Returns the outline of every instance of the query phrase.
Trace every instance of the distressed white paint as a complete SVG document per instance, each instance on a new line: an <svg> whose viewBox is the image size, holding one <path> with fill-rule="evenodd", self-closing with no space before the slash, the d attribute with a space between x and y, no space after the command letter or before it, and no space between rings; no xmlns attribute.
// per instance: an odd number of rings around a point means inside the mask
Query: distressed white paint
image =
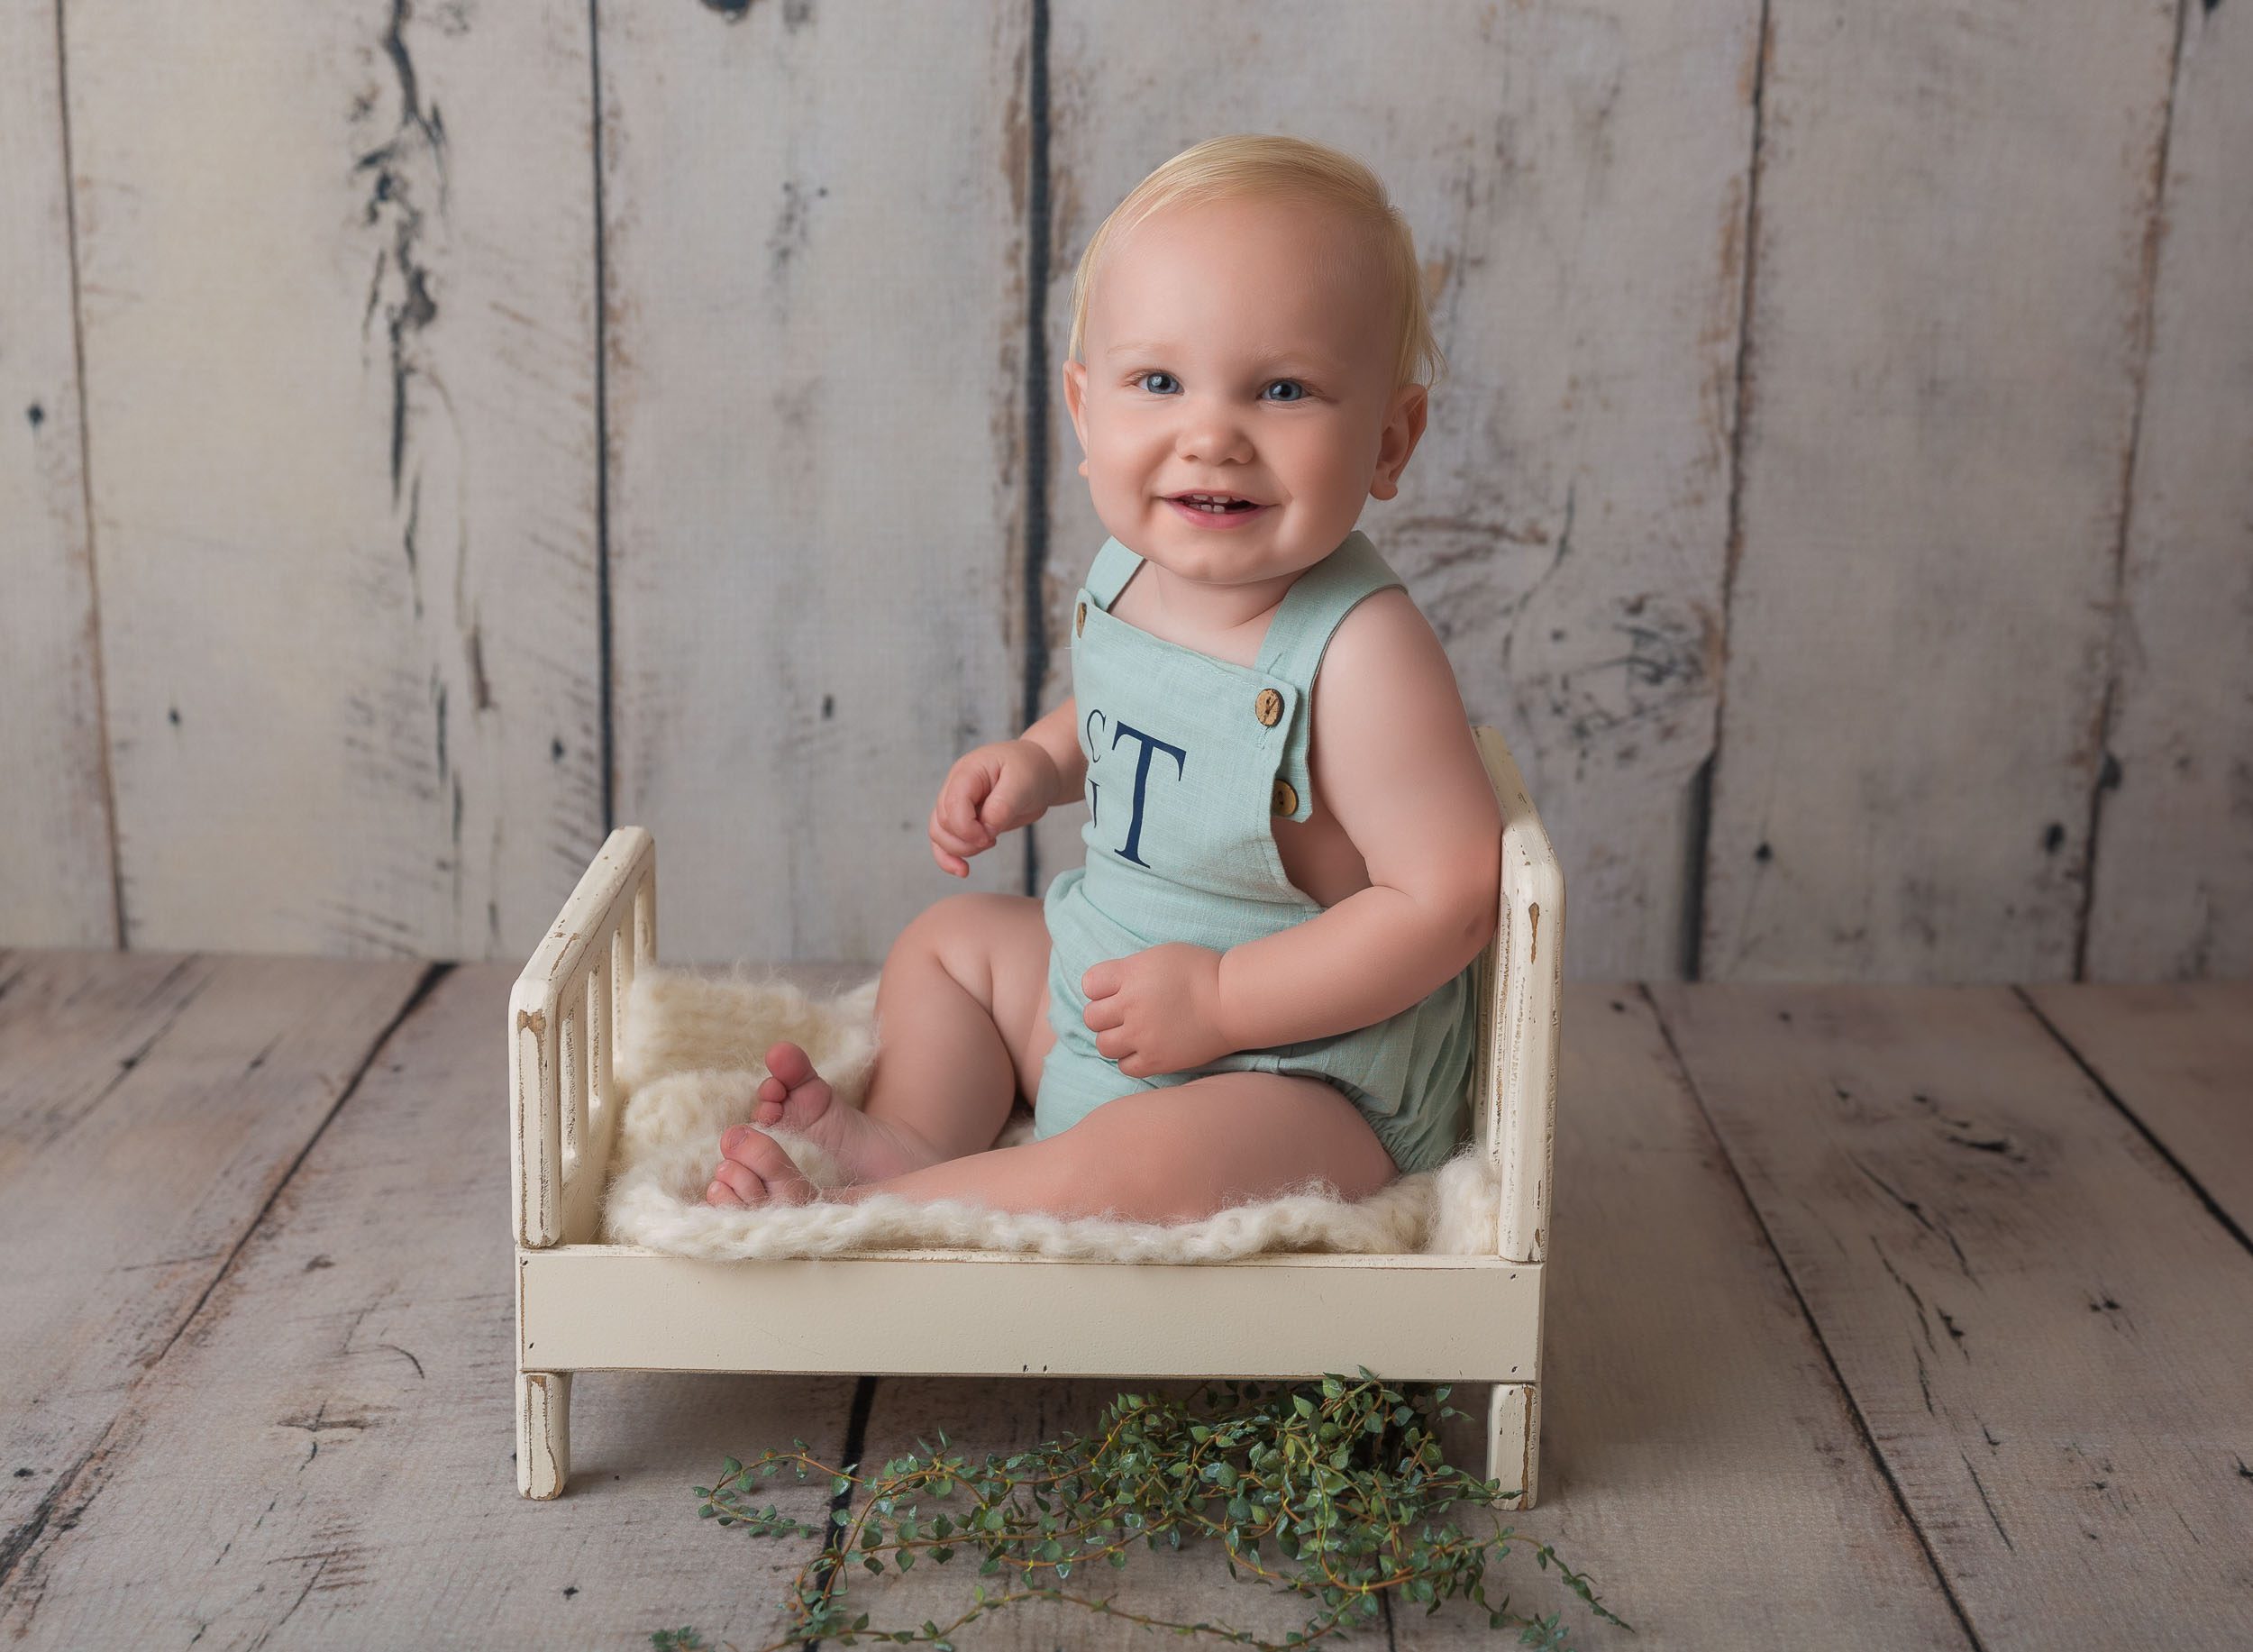
<svg viewBox="0 0 2253 1652"><path fill-rule="evenodd" d="M602 835L606 779L697 898L674 929L681 958L880 957L908 917L961 886L931 865L923 822L953 756L1022 726L1027 233L1047 233L1045 608L1051 638L1099 538L1058 387L1072 264L1103 212L1157 160L1227 127L1306 132L1369 158L1416 225L1451 370L1404 494L1364 520L1446 638L1473 716L1504 729L1540 790L1578 895L1573 974L1674 974L1696 903L1694 777L1715 756L1701 942L1705 973L2062 977L2243 972L2253 966L2253 690L2243 639L2253 602L2253 428L2248 425L2245 7L2187 3L2168 120L2176 6L1774 5L1756 202L1751 172L1758 8L1597 5L1052 8L1049 224L1031 224L1030 19L1024 8L601 7L616 711L603 728L593 77L585 8L369 4L342 11L232 0L190 14L76 0L0 19L0 940L103 945L122 930L132 945L522 956ZM1749 390L1733 618L1719 616L1740 353ZM1079 858L1077 804L1038 826L1038 887ZM87 369L89 520L69 305L75 206ZM1022 889L1017 842L976 861L971 888ZM64 178L63 44L76 180ZM1068 689L1052 641L1041 704ZM2104 735L2121 785L2097 793Z"/></svg>
<svg viewBox="0 0 2253 1652"><path fill-rule="evenodd" d="M604 1091L608 1073L585 1053L587 983L618 951L617 935L630 924L636 963L654 960L655 846L639 827L612 834L519 978L509 1008L511 1192L517 1258L519 1492L535 1499L560 1496L569 1474L569 1372L589 1369L1202 1375L1372 1371L1400 1379L1464 1379L1527 1386L1537 1383L1558 1049L1564 885L1545 832L1497 731L1474 731L1503 818L1502 921L1478 964L1483 1010L1473 1127L1501 1178L1496 1253L1476 1256L1264 1255L1218 1264L1089 1263L1026 1254L919 1249L830 1258L715 1263L594 1243L616 1110L604 1102L595 1128L566 1123L582 1106L586 1073ZM1537 1396L1499 1395L1489 1409L1488 1475L1509 1475L1524 1508L1537 1495Z"/></svg>
<svg viewBox="0 0 2253 1652"><path fill-rule="evenodd" d="M111 945L116 939L110 810L103 737L92 563L86 521L59 68L53 7L19 3L0 8L0 936L21 945Z"/></svg>
<svg viewBox="0 0 2253 1652"><path fill-rule="evenodd" d="M0 1273L0 1526L7 1574L57 1507L72 1508L70 1479L113 1438L137 1381L184 1330L388 1027L406 1008L426 967L416 963L62 951L0 959L0 1246L17 1262Z"/></svg>
<svg viewBox="0 0 2253 1652"><path fill-rule="evenodd" d="M2253 1072L2253 980L2123 986L2054 983L2027 989L2029 1000L2055 1033L2073 1047L2135 1122L2196 1180L2204 1201L2241 1232L2253 1231L2253 1108L2247 1105L2247 1075Z"/></svg>
<svg viewBox="0 0 2253 1652"><path fill-rule="evenodd" d="M511 1243L497 1209L509 1154L496 1106L494 1042L515 969L479 964L445 973L388 1038L340 1107L333 1091L367 1056L335 1037L348 1005L424 972L410 965L257 958L195 966L209 988L82 1131L31 1158L7 1195L44 1178L55 1190L0 1223L15 1254L42 1259L0 1280L0 1310L49 1293L76 1310L60 1320L0 1319L1 1645L14 1647L623 1647L687 1621L716 1646L770 1647L784 1621L789 1579L822 1540L785 1537L716 1552L687 1488L714 1479L720 1458L800 1438L825 1461L841 1461L854 1381L578 1375L579 1484L596 1494L521 1507L513 1497ZM90 1096L178 1003L150 986L168 959L15 954L1 957L0 1085L41 1072ZM827 1483L773 1488L784 1510L816 1524L826 1518ZM106 1193L85 1173L105 1152L132 1173ZM244 1087L234 1077L284 1028L281 1043ZM0 1143L22 1138L0 1094ZM74 1437L55 1427L63 1416L94 1422ZM232 1171L214 1184L206 1173L232 1152ZM53 1086L16 1084L34 1104Z"/></svg>
<svg viewBox="0 0 2253 1652"><path fill-rule="evenodd" d="M2078 927L2125 471L2134 411L2142 254L2168 99L2175 0L2074 8L1934 0L1875 6L1833 3L1779 5L1764 98L1741 495L1741 548L1729 614L1728 673L1708 858L1701 972L1713 978L2054 978L2070 973Z"/></svg>
<svg viewBox="0 0 2253 1652"><path fill-rule="evenodd" d="M1022 5L816 9L792 0L726 14L698 5L602 7L616 758L616 818L661 836L677 887L698 891L670 926L677 960L881 957L909 918L962 886L933 861L925 828L941 779L961 751L1020 732L1023 263L1027 14ZM1022 871L1008 852L974 862L971 888L1015 889Z"/></svg>
<svg viewBox="0 0 2253 1652"><path fill-rule="evenodd" d="M600 835L589 68L585 7L305 6L234 0L184 9L77 0L63 8L75 160L94 516L127 933L133 945L449 954L526 946Z"/></svg>
<svg viewBox="0 0 2253 1652"><path fill-rule="evenodd" d="M1668 1034L1802 1313L1861 1424L1833 1448L1874 1455L1979 1646L2239 1647L2253 1643L2253 1600L2238 1563L2249 1550L2244 1465L2253 1458L2253 1390L2245 1358L2253 1296L2243 1246L2013 994L2006 990L1725 985L1664 985L1654 992ZM2242 1106L2242 1084L2205 1093L2203 1107ZM1929 1640L1871 1633L1865 1646L1929 1645Z"/></svg>
<svg viewBox="0 0 2253 1652"><path fill-rule="evenodd" d="M2253 975L2253 6L2186 5L2154 279L2151 355L2137 443L2108 752L2118 763L2119 789L2101 794L2094 887L2084 966L2090 980Z"/></svg>
<svg viewBox="0 0 2253 1652"><path fill-rule="evenodd" d="M1058 0L1052 27L1052 246L1047 329L1052 378L1067 355L1072 272L1100 220L1148 170L1191 142L1231 130L1282 132L1343 147L1375 169L1415 232L1448 375L1434 391L1428 427L1395 500L1368 503L1361 524L1406 582L1446 645L1473 720L1498 725L1525 764L1581 900L1571 968L1583 976L1672 975L1681 965L1693 781L1712 744L1757 14L1756 0L1699 7L1328 4L1216 9L1184 0L1127 8ZM1102 539L1060 388L1052 393L1052 507L1044 599L1052 639L1044 706L1068 693L1070 598ZM1038 829L1045 875L1077 863L1084 806L1056 811Z"/></svg>

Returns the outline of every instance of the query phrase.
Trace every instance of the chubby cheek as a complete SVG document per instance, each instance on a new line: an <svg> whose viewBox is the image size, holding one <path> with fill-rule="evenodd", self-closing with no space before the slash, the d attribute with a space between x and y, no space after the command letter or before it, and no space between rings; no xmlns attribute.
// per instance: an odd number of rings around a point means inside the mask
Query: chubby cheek
<svg viewBox="0 0 2253 1652"><path fill-rule="evenodd" d="M1358 444L1346 438L1347 432L1309 419L1296 427L1276 433L1263 446L1263 457L1291 495L1308 503L1335 496L1358 497L1365 488L1367 471L1373 461L1373 451L1365 456Z"/></svg>
<svg viewBox="0 0 2253 1652"><path fill-rule="evenodd" d="M1092 443L1089 456L1090 488L1098 505L1129 515L1155 506L1154 495L1163 469L1167 452L1162 444L1115 440Z"/></svg>

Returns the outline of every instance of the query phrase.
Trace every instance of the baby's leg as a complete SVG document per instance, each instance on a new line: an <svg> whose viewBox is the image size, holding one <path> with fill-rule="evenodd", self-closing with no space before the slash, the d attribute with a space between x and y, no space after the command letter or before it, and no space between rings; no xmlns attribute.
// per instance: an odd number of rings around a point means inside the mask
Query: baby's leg
<svg viewBox="0 0 2253 1652"><path fill-rule="evenodd" d="M1020 1093L1029 1101L1037 1091L1043 1058L1054 1038L1045 1018L1050 941L1039 898L996 893L963 893L940 899L907 926L886 959L877 1007L880 1049L862 1108L865 1116L923 1141L928 1147L927 1164L990 1147Z"/></svg>
<svg viewBox="0 0 2253 1652"><path fill-rule="evenodd" d="M832 1105L829 1089L796 1045L780 1045L769 1055L773 1075L761 1089L760 1122L785 1124L821 1143L859 1180L891 1176L990 1146L1020 1092L1029 1100L1037 1092L1042 1062L1054 1037L1045 1020L1049 941L1040 899L1026 896L968 892L940 899L905 927L886 956L877 996L879 1051L862 1109ZM724 1136L709 1202L756 1204L774 1196L799 1203L813 1191L761 1133L742 1129Z"/></svg>
<svg viewBox="0 0 2253 1652"><path fill-rule="evenodd" d="M1398 1170L1366 1121L1339 1091L1318 1079L1231 1071L1116 1098L1055 1136L935 1164L824 1196L848 1201L882 1191L916 1199L961 1198L1006 1210L1039 1210L1067 1217L1108 1212L1134 1221L1180 1221L1201 1218L1227 1205L1268 1199L1314 1176L1326 1179L1348 1200L1364 1197L1390 1182Z"/></svg>

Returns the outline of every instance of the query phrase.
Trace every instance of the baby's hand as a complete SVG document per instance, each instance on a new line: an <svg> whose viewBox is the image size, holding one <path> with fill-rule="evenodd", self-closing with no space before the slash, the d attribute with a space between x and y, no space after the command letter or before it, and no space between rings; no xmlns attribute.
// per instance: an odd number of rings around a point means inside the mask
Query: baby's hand
<svg viewBox="0 0 2253 1652"><path fill-rule="evenodd" d="M1120 958L1098 963L1082 975L1081 989L1089 1000L1082 1018L1098 1033L1097 1052L1117 1061L1123 1075L1137 1078L1182 1071L1232 1052L1236 1046L1218 1024L1220 953L1187 943L1167 943Z"/></svg>
<svg viewBox="0 0 2253 1652"><path fill-rule="evenodd" d="M967 857L991 847L1002 833L1037 820L1046 810L1061 781L1054 759L1035 743L1023 738L981 745L958 758L944 781L927 826L935 857L942 869L961 878L968 875Z"/></svg>

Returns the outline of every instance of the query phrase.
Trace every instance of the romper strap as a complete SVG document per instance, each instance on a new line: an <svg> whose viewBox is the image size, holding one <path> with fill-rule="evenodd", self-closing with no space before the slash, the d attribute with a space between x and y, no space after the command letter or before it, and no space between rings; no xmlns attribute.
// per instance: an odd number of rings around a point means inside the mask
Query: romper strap
<svg viewBox="0 0 2253 1652"><path fill-rule="evenodd" d="M1288 591L1263 635L1256 670L1291 682L1308 696L1331 636L1349 611L1365 597L1388 587L1405 584L1382 557L1367 536L1356 528L1322 561L1305 571Z"/></svg>
<svg viewBox="0 0 2253 1652"><path fill-rule="evenodd" d="M1313 800L1309 758L1313 682L1329 640L1350 610L1364 598L1390 586L1406 586L1364 534L1355 529L1321 562L1304 572L1287 592L1264 635L1256 670L1296 686L1294 714L1278 764L1273 813L1300 822L1310 818Z"/></svg>
<svg viewBox="0 0 2253 1652"><path fill-rule="evenodd" d="M1113 537L1108 537L1098 552L1085 582L1086 588L1100 607L1108 613L1115 599L1144 559Z"/></svg>

